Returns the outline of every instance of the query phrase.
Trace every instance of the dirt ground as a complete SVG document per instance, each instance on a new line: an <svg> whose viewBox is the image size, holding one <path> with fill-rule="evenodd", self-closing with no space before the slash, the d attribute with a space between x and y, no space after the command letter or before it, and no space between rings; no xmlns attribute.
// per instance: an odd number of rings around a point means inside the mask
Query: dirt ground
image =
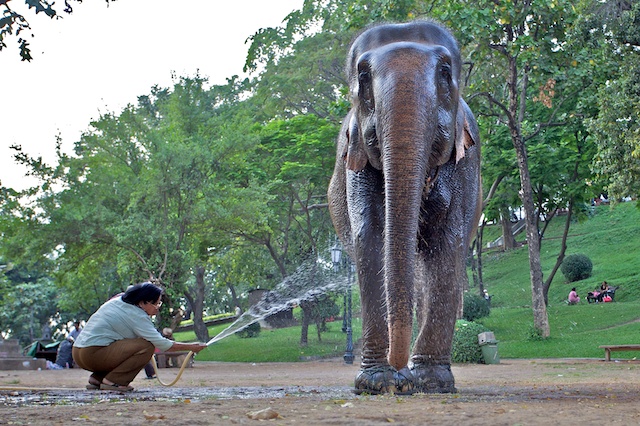
<svg viewBox="0 0 640 426"><path fill-rule="evenodd" d="M158 381L145 379L143 371L132 383L136 390L128 394L84 390L89 373L80 369L33 371L0 371L0 424L26 425L31 424L63 425L82 423L137 425L141 424L250 425L266 421L271 424L328 425L374 425L392 423L400 425L541 425L640 424L640 361L605 362L601 360L554 359L536 360L504 360L494 365L455 365L453 369L459 393L451 395L375 396L355 396L350 389L359 366L344 364L340 358L302 363L267 363L263 364L196 362L173 387L164 387ZM170 383L178 369L161 369L160 379Z"/></svg>

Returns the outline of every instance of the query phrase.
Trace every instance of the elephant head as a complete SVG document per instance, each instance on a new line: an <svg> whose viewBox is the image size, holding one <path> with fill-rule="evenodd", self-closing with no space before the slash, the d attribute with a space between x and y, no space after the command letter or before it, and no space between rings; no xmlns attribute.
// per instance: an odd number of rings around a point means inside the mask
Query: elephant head
<svg viewBox="0 0 640 426"><path fill-rule="evenodd" d="M392 24L371 28L359 36L352 45L347 60L347 70L352 108L343 127L344 139L342 156L346 172L358 173L369 167L382 173L384 184L384 284L388 319L389 337L388 363L399 370L407 365L412 334L414 269L420 222L426 220L423 202L428 199L440 167L449 162L457 163L464 158L466 149L475 143L475 131L469 131L468 116L470 112L460 97L458 84L461 68L460 54L456 41L449 32L437 24L425 21L418 21L405 24Z"/></svg>

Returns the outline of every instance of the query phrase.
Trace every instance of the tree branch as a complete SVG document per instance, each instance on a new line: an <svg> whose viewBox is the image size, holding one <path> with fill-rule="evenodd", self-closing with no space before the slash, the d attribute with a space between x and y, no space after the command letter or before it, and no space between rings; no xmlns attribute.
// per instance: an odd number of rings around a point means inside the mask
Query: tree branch
<svg viewBox="0 0 640 426"><path fill-rule="evenodd" d="M491 198L495 195L497 188L506 175L507 174L502 174L495 179L484 201L483 202L482 207L483 211L486 207Z"/></svg>

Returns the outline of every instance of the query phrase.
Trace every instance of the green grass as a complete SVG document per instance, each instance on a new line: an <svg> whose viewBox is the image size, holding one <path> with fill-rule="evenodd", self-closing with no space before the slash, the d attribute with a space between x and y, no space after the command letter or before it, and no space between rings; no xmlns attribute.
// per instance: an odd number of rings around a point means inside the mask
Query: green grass
<svg viewBox="0 0 640 426"><path fill-rule="evenodd" d="M308 345L304 347L300 346L301 326L296 326L279 329L262 329L258 337L250 338L241 338L236 334L227 337L213 344L197 355L197 359L201 361L265 362L294 362L317 358L343 355L346 347L346 335L341 330L343 321L327 322L328 331L321 334L322 342L318 342L317 333L315 325L309 326L308 339ZM359 318L354 318L352 324L354 342L361 336L361 322ZM195 334L191 332L176 333L176 339L180 341L190 341L195 340ZM228 324L212 327L208 330L212 338L229 325Z"/></svg>
<svg viewBox="0 0 640 426"><path fill-rule="evenodd" d="M484 283L492 297L492 308L490 316L479 321L492 330L500 342L499 349L501 358L592 357L603 358L604 351L597 346L608 344L640 344L640 211L631 203L625 203L611 209L607 206L598 207L593 217L586 221L572 224L568 240L567 254L583 253L590 257L594 265L591 278L568 284L561 272L557 273L550 288L548 314L551 331L551 338L541 341L530 340L530 335L533 325L533 319L527 246L505 253L496 251L484 253ZM564 216L553 220L543 241L541 256L543 272L547 276L554 264L560 247ZM612 286L619 286L613 304L587 304L586 299L587 292L592 290L605 280ZM576 288L582 300L581 305L571 306L564 303L572 286ZM634 352L615 352L615 358L633 358L639 355Z"/></svg>
<svg viewBox="0 0 640 426"><path fill-rule="evenodd" d="M490 316L479 321L494 332L499 343L499 350L501 358L602 358L605 352L597 346L609 344L634 344L639 342L640 321L639 323L640 302L630 303L584 304L575 306L561 305L548 308L548 313L551 330L551 338L539 341L531 340L529 336L533 321L532 309L514 308L503 308L493 309ZM630 358L638 356L636 352L618 352L615 357Z"/></svg>
<svg viewBox="0 0 640 426"><path fill-rule="evenodd" d="M533 323L528 254L527 246L505 253L493 250L483 253L484 284L492 296L492 308L490 316L479 321L495 333L501 358L603 358L605 352L597 346L608 344L640 344L640 211L630 202L611 209L607 206L598 207L590 219L571 226L567 254L583 253L590 257L594 265L592 277L575 283L566 283L563 275L559 271L550 286L548 313L552 336L544 340L530 339ZM306 348L299 345L300 327L262 331L259 337L243 339L233 335L214 344L197 356L197 360L210 361L260 362L278 361L289 362L324 356L341 356L344 352L346 337L341 331L341 322L329 323L330 331L322 335L323 342L318 344L315 326L309 328L309 344ZM551 222L542 243L541 262L545 277L550 271L558 255L565 218L560 216ZM602 304L587 304L585 295L605 280L618 287L614 303ZM582 299L581 305L570 306L565 303L569 290L575 286ZM499 225L487 228L484 239L488 242L500 235ZM194 332L176 333L176 338L181 341L195 341ZM626 359L640 356L637 352L614 352L615 358ZM354 318L353 341L361 337L361 322ZM210 328L210 336L214 336L227 326L226 325ZM358 299L355 292L356 310Z"/></svg>

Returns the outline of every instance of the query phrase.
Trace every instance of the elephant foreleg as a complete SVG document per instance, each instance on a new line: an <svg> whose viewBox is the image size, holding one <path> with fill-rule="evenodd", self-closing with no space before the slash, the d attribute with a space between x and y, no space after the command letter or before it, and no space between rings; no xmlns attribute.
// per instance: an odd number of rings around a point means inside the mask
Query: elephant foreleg
<svg viewBox="0 0 640 426"><path fill-rule="evenodd" d="M347 196L351 229L353 238L354 260L357 268L362 310L362 335L363 343L361 369L355 381L356 393L407 393L411 391L412 384L408 370L400 373L388 364L387 357L389 343L383 272L384 228L384 193L382 176L374 168L368 167L359 172L347 171Z"/></svg>
<svg viewBox="0 0 640 426"><path fill-rule="evenodd" d="M456 392L453 375L450 368L451 360L451 350L453 335L458 308L460 287L459 276L464 266L457 255L448 250L432 250L429 255L419 256L421 260L417 262L417 273L422 291L418 292L416 309L419 331L411 359L411 369L413 374L416 391L427 393L452 393Z"/></svg>
<svg viewBox="0 0 640 426"><path fill-rule="evenodd" d="M422 294L417 299L416 309L418 318L419 330L411 359L411 367L416 391L427 393L456 393L454 378L451 369L451 347L458 308L460 287L459 279L462 266L462 262L444 255L439 251L434 251L422 261L418 262L418 269L424 271L423 281L425 285Z"/></svg>

